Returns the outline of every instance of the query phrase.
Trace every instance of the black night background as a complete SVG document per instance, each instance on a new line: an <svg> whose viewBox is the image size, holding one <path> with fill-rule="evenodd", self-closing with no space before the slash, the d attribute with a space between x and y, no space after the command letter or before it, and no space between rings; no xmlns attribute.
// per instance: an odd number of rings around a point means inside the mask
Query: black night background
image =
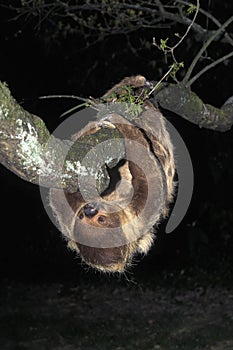
<svg viewBox="0 0 233 350"><path fill-rule="evenodd" d="M194 172L194 190L191 204L181 224L170 235L164 232L165 223L161 224L153 247L146 257L138 257L138 261L125 276L105 275L87 268L76 255L67 249L65 242L48 217L42 204L38 187L23 180L0 165L1 221L0 268L1 278L0 301L0 348L4 350L18 350L57 349L74 350L111 349L212 350L233 349L233 166L233 131L219 132L201 128L166 110L162 110L163 114L176 127L186 144L191 156ZM142 28L126 33L113 33L103 36L96 31L89 33L72 27L72 20L48 14L41 20L35 12L19 16L15 8L22 8L23 1L0 1L0 80L7 83L14 98L28 111L41 117L51 132L59 125L62 113L78 104L76 99L38 100L39 95L67 94L85 97L102 95L123 77L139 74L143 75L149 80L159 80L167 69L163 54L151 44L154 36L161 38L171 37L176 32L183 33L187 27L167 21L159 28ZM233 93L232 85L233 67L232 58L209 70L194 83L192 89L204 102L220 108ZM233 1L209 0L200 5L223 24L233 13ZM195 34L192 30L177 51L178 58L188 66L202 44L195 39ZM233 48L217 41L209 47L205 57L200 62L198 68L203 68L209 58L217 59ZM215 28L211 21L200 15L197 21L204 27ZM59 1L42 1L24 1L35 5L54 3L59 7ZM100 1L86 1L86 6L90 3L112 3ZM227 29L232 38L233 28L232 23ZM82 1L66 1L71 5ZM167 4L175 4L168 1L161 1Z"/></svg>

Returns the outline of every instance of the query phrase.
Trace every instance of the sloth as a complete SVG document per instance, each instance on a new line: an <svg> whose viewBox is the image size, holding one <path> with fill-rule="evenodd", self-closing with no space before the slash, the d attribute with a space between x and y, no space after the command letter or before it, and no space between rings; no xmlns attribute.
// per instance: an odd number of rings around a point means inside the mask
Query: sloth
<svg viewBox="0 0 233 350"><path fill-rule="evenodd" d="M110 113L102 119L90 123L74 136L73 140L78 140L81 135L94 133L102 127L117 128L122 135L125 141L126 156L112 169L108 168L110 180L109 186L98 197L91 200L86 200L80 191L73 193L57 189L50 189L50 205L58 222L61 231L67 241L68 247L78 253L84 263L102 272L122 273L131 265L134 258L137 254L147 254L153 243L155 230L160 222L168 215L170 203L173 201L175 185L174 178L175 171L173 145L166 127L165 119L161 113L147 98L143 105L143 110L139 118L131 119L117 113ZM125 78L111 89L102 97L102 101L118 101L127 88L131 87L131 91L136 97L151 89L151 84L142 75Z"/></svg>

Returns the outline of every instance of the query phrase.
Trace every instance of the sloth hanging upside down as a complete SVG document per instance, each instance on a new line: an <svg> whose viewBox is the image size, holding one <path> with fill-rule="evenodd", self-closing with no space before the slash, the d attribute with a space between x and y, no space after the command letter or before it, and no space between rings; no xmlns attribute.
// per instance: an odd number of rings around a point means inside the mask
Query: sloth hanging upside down
<svg viewBox="0 0 233 350"><path fill-rule="evenodd" d="M113 168L109 170L110 184L100 195L87 198L83 195L81 187L77 192L73 193L57 189L50 189L50 204L59 224L61 231L66 239L69 247L77 252L85 263L99 270L106 272L123 272L130 264L134 256L138 253L146 254L152 245L154 237L154 231L158 223L168 215L169 205L172 201L175 187L174 178L175 167L174 163L173 148L164 118L158 109L148 99L144 99L140 113L131 115L127 113L115 112L111 109L101 118L95 122L90 123L72 138L77 142L82 135L90 135L102 128L118 129L124 139L125 145L125 157ZM100 103L125 102L124 98L129 90L136 105L143 94L152 88L143 76L126 77L103 96Z"/></svg>

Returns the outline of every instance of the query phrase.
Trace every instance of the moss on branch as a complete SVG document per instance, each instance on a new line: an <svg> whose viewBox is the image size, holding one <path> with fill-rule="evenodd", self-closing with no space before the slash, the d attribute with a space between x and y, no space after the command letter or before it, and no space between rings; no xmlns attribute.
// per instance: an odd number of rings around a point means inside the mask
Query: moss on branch
<svg viewBox="0 0 233 350"><path fill-rule="evenodd" d="M117 129L102 128L93 134L83 136L76 142L65 140L60 140L51 135L42 119L24 110L15 100L11 95L10 91L5 83L0 83L0 162L6 167L20 177L27 181L47 187L62 188L72 192L76 191L78 186L78 177L83 169L81 165L84 156L95 146L104 141L122 137L120 133ZM85 171L88 174L92 173L96 182L97 191L101 192L106 189L109 183L109 176L105 164L97 164L100 168L93 173L91 167ZM119 159L124 156L124 146L121 142L119 152Z"/></svg>
<svg viewBox="0 0 233 350"><path fill-rule="evenodd" d="M223 132L231 129L233 122L233 99L230 98L221 108L217 108L205 103L193 92L183 84L171 84L164 87L159 91L155 97L156 101L165 109L167 109L179 115L185 119L201 127L209 129Z"/></svg>

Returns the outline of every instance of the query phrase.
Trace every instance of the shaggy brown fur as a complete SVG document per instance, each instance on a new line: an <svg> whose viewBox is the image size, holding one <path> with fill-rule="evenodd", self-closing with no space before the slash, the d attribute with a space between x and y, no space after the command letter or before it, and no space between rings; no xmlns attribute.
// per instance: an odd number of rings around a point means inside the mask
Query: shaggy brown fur
<svg viewBox="0 0 233 350"><path fill-rule="evenodd" d="M80 193L69 193L51 188L50 195L50 203L59 223L62 232L67 239L69 247L75 250L87 264L102 271L117 272L123 272L132 259L135 253L147 253L153 242L153 226L157 224L161 218L167 215L169 203L172 201L174 189L174 167L173 147L162 114L150 102L146 100L143 113L133 124L121 116L116 114L109 115L107 120L92 123L75 135L76 140L84 133L94 133L98 128L105 127L118 128L124 138L140 144L146 152L142 154L141 166L132 161L133 151L129 141L126 145L126 155L127 161L117 169L121 180L125 180L119 193L116 188L112 191L105 191L96 202L86 203ZM121 87L126 85L133 86L135 90L150 86L143 76L126 77L103 96L107 97L114 92L121 94ZM131 190L133 193L130 204L124 203ZM144 208L147 214L144 219ZM115 205L109 202L114 200Z"/></svg>

